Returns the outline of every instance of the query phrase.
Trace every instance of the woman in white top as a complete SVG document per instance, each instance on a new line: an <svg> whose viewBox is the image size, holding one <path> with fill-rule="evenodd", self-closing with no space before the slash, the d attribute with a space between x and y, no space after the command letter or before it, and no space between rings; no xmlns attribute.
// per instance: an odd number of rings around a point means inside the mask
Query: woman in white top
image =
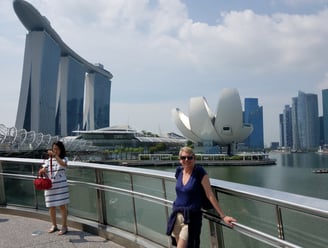
<svg viewBox="0 0 328 248"><path fill-rule="evenodd" d="M43 168L39 169L39 174L47 173L48 177L52 179L52 188L48 190L45 190L45 197L46 207L48 207L52 224L52 227L47 232L52 233L59 231L58 235L62 235L68 232L67 225L67 205L69 202L69 195L68 184L66 175L66 171L68 159L67 160L65 147L61 141L56 141L52 146L52 150L48 150L49 159L43 164ZM61 212L61 217L62 227L60 231L57 226L56 219L56 207L59 207ZM49 168L52 163L52 170Z"/></svg>

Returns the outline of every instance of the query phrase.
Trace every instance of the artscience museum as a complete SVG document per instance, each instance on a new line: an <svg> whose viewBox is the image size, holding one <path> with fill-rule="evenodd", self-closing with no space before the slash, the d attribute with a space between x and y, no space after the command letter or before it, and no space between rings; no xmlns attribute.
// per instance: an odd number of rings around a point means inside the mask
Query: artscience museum
<svg viewBox="0 0 328 248"><path fill-rule="evenodd" d="M206 100L204 97L195 97L190 99L188 115L184 114L179 108L172 109L172 113L173 119L180 132L188 139L203 146L219 146L221 147L226 146L230 149L235 149L235 145L244 141L253 131L253 127L251 124L243 123L243 115L242 106L239 94L237 90L232 88L225 88L221 93L219 99L216 112L213 113L210 109Z"/></svg>

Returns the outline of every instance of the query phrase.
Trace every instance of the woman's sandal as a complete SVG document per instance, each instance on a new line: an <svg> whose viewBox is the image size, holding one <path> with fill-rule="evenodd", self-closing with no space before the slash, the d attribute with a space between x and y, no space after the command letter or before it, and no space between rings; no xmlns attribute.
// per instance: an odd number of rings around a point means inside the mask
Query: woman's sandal
<svg viewBox="0 0 328 248"><path fill-rule="evenodd" d="M58 235L63 235L67 233L68 231L67 227L62 226L61 230L59 231Z"/></svg>
<svg viewBox="0 0 328 248"><path fill-rule="evenodd" d="M59 230L57 227L58 226L52 226L48 231L48 233L53 233Z"/></svg>

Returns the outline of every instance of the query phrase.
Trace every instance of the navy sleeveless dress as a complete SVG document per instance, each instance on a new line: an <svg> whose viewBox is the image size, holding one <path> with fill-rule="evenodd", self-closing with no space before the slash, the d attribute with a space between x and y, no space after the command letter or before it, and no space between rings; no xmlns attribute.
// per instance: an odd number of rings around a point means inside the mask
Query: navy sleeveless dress
<svg viewBox="0 0 328 248"><path fill-rule="evenodd" d="M175 190L176 188L176 199L173 204L173 210L168 221L167 229L166 234L171 235L174 225L176 218L177 213L183 214L184 218L184 223L188 225L188 248L198 248L200 244L200 237L202 222L202 213L201 211L203 198L204 196L203 192L203 188L201 182L205 174L207 174L203 167L199 166L195 166L191 175L187 183L183 186L182 179L183 175L182 171L183 169L181 166L176 169L175 177L177 178ZM175 239L172 239L174 244Z"/></svg>

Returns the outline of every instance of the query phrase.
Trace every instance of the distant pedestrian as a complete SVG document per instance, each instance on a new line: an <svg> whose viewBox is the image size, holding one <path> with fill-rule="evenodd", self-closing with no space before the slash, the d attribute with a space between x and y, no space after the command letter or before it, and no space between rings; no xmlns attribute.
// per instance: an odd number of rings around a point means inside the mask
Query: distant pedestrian
<svg viewBox="0 0 328 248"><path fill-rule="evenodd" d="M192 149L188 147L184 147L180 149L179 156L181 167L176 168L176 199L173 204L173 210L168 222L167 230L166 234L173 237L172 241L175 241L177 248L199 248L200 244L200 238L202 222L202 213L201 211L203 199L203 192L205 191L206 196L222 220L231 227L233 226L233 222L237 222L235 218L225 215L213 193L211 187L208 175L207 174L203 167L195 165L195 155Z"/></svg>
<svg viewBox="0 0 328 248"><path fill-rule="evenodd" d="M66 169L68 165L68 160L66 156L66 151L64 145L61 141L56 141L52 146L52 150L48 151L49 159L43 164L43 168L39 169L39 174L47 173L48 177L52 179L52 188L48 190L45 190L45 201L46 205L49 209L50 218L52 223L51 227L47 232L52 233L59 231L58 235L62 235L68 232L67 223L67 205L69 202L69 195L68 184L66 174ZM60 207L61 217L61 223L62 225L61 230L58 229L56 219L56 207ZM52 163L52 170L49 168Z"/></svg>

